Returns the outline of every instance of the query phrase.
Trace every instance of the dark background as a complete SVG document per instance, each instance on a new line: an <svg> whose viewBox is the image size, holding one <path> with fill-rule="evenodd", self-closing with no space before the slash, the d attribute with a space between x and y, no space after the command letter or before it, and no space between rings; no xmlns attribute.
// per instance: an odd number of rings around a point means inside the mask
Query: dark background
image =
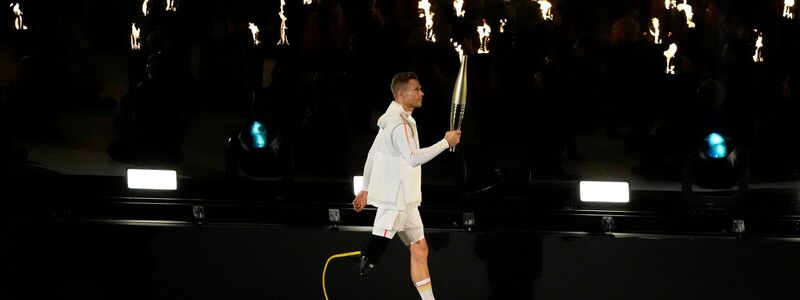
<svg viewBox="0 0 800 300"><path fill-rule="evenodd" d="M175 12L164 12L164 3L150 3L151 13L143 17L141 1L20 1L27 31L14 30L11 8L0 11L0 152L3 179L0 212L0 299L175 299L319 299L321 266L329 255L360 249L367 240L372 211L358 215L349 211L351 177L360 173L375 130L374 123L391 100L389 85L393 73L416 71L426 95L423 107L414 111L424 146L437 142L448 128L450 101L459 61L450 39L460 44L469 58L468 99L462 142L455 153L446 152L424 166L425 215L434 288L439 299L555 299L796 298L795 276L798 229L797 84L800 21L782 18L783 1L691 1L696 28L687 28L683 12L665 10L663 1L553 0L555 20L543 20L537 4L528 0L465 1L465 18L456 17L450 1L432 0L437 43L426 41L416 1L286 1L288 45L278 45L280 1L179 1ZM738 210L713 197L699 209L686 209L680 183L687 163L697 161L698 144L709 130L724 132L748 164L750 195ZM353 263L335 260L327 276L331 299L409 299L417 296L408 281L408 252L394 241L373 277L359 281ZM631 205L597 208L580 204L575 189L578 180L617 180L631 183ZM176 168L181 178L178 192L144 193L124 189L125 168ZM250 120L264 121L271 143L279 136L279 152L230 150ZM476 54L479 43L476 28L485 19L492 29L488 54ZM148 87L146 64L157 51L163 81ZM678 44L674 75L667 75L663 53L671 42ZM663 44L655 44L647 33L652 16L660 19ZM342 231L328 228L328 208L342 209ZM133 22L141 29L142 50L130 50L130 30ZM756 29L764 35L763 62L754 63ZM260 27L259 45L253 45L248 21ZM464 225L463 212L475 213L477 228ZM743 233L731 230L734 220L744 220L748 227ZM604 228L601 217L615 216L616 228ZM153 150L140 145L144 139L165 147ZM149 112L152 124L138 123ZM139 153L147 149L157 160ZM500 19L508 20L501 34Z"/></svg>
<svg viewBox="0 0 800 300"><path fill-rule="evenodd" d="M173 165L188 177L217 178L224 169L227 137L250 117L266 118L271 137L281 135L295 176L345 180L360 173L364 157L373 136L375 119L391 101L388 83L395 72L417 71L426 94L423 108L417 110L423 145L435 142L448 127L449 101L459 62L450 40L460 43L469 57L469 103L464 129L463 153L449 156L465 160L471 175L461 179L480 184L499 171L510 180L597 178L628 180L634 185L678 180L682 153L710 129L721 130L733 138L740 151L750 154L753 181L778 182L794 180L797 172L792 135L796 132L796 79L798 22L781 17L782 2L692 1L695 28L686 27L684 13L665 9L661 1L553 1L555 20L542 20L537 4L531 1L465 1L466 17L457 18L450 3L433 1L436 43L424 40L424 25L414 1L317 1L308 6L294 0L286 4L288 45L279 45L279 3L243 1L183 1L176 12L163 12L164 3L151 3L149 16L143 16L141 2L37 1L20 3L28 31L13 30L13 12L3 13L3 78L4 145L14 144L29 151L27 160L49 170L67 174L120 175L118 169L138 162L107 157L108 145L133 133L126 125L138 84L146 79L147 56L161 51L171 87L175 92L171 104L155 104L170 112L185 130L176 140L184 158ZM484 19L493 29L488 54L477 54L477 27ZM666 76L663 53L671 42L679 47L674 63L678 74ZM663 44L655 45L648 32L652 16L660 18ZM130 50L130 26L134 21L141 30L142 50ZM754 63L756 29L764 35L763 62ZM425 180L452 182L450 171L435 172ZM247 22L260 26L260 45L254 46ZM698 93L703 86L716 88L717 93ZM499 19L508 19L501 34Z"/></svg>

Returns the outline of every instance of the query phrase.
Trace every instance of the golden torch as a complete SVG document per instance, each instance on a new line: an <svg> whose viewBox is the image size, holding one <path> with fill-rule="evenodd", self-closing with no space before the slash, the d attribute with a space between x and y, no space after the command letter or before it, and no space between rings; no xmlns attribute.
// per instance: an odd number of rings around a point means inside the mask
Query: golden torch
<svg viewBox="0 0 800 300"><path fill-rule="evenodd" d="M461 64L454 86L452 97L450 116L450 130L460 130L461 128L467 101L467 55L461 56ZM450 152L455 152L455 146L450 147Z"/></svg>

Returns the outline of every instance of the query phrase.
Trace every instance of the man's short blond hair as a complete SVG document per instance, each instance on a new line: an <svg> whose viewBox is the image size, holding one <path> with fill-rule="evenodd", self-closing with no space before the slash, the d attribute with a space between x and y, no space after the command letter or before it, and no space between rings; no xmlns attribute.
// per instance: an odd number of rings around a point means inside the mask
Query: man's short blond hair
<svg viewBox="0 0 800 300"><path fill-rule="evenodd" d="M412 80L417 80L418 78L415 72L402 72L395 75L394 76L391 83L391 89L393 96L397 96L400 92L402 88Z"/></svg>

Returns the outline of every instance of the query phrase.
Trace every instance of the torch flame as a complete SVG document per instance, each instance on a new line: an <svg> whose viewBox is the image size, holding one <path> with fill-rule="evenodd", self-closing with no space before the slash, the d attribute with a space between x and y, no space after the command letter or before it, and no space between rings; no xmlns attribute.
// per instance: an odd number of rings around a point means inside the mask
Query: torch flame
<svg viewBox="0 0 800 300"><path fill-rule="evenodd" d="M15 19L14 24L14 28L18 30L27 30L27 25L26 27L23 23L22 14L23 14L20 8L19 7L19 3L11 3L10 7L11 7L16 16Z"/></svg>
<svg viewBox="0 0 800 300"><path fill-rule="evenodd" d="M491 29L489 25L487 25L485 18L483 21L483 25L477 27L478 35L479 33L480 45L478 52L480 54L485 53L489 53L488 47L488 43L490 39Z"/></svg>
<svg viewBox="0 0 800 300"><path fill-rule="evenodd" d="M459 17L464 17L465 15L465 11L461 8L463 8L464 2L463 0L454 0L453 4L456 12L456 15Z"/></svg>
<svg viewBox="0 0 800 300"><path fill-rule="evenodd" d="M675 74L675 66L671 65L671 60L675 55L677 51L678 47L675 43L671 43L668 49L669 50L664 51L664 55L666 58L666 74Z"/></svg>
<svg viewBox="0 0 800 300"><path fill-rule="evenodd" d="M434 15L431 11L431 3L427 0L420 0L418 4L418 9L422 10L419 15L420 18L425 18L426 36L426 41L436 42L436 38L433 31L433 15Z"/></svg>
<svg viewBox="0 0 800 300"><path fill-rule="evenodd" d="M650 34L654 37L654 44L661 44L660 33L660 28L659 30L660 24L658 18L652 18L651 23L653 28L649 30Z"/></svg>
<svg viewBox="0 0 800 300"><path fill-rule="evenodd" d="M685 2L688 0L684 0L684 3L680 4L677 5L678 12L679 11L684 11L687 20L687 24L689 28L694 28L695 26L695 22L694 24L692 20L693 18L693 11L691 6Z"/></svg>
<svg viewBox="0 0 800 300"><path fill-rule="evenodd" d="M455 49L455 50L458 54L459 59L462 60L463 60L464 54L462 47L458 42L453 41L452 37L450 40L452 43Z"/></svg>
<svg viewBox="0 0 800 300"><path fill-rule="evenodd" d="M537 2L540 6L540 11L541 9L543 19L546 20L552 20L553 16L551 12L552 4L548 1L544 0L537 1Z"/></svg>
<svg viewBox="0 0 800 300"><path fill-rule="evenodd" d="M140 29L134 24L136 23L132 23L131 30L131 36L130 34L131 41L131 49L133 50L137 50L141 49L140 33Z"/></svg>
<svg viewBox="0 0 800 300"><path fill-rule="evenodd" d="M763 42L763 34L754 29L755 30L753 31L758 33L757 39L755 45L756 47L755 52L753 58L754 62L763 62L762 52Z"/></svg>
<svg viewBox="0 0 800 300"><path fill-rule="evenodd" d="M250 29L252 36L254 45L259 45L260 43L260 41L258 39L259 31L258 26L251 22L247 23L249 24L248 28Z"/></svg>
<svg viewBox="0 0 800 300"><path fill-rule="evenodd" d="M794 18L793 7L795 5L795 1L793 0L784 0L784 6L783 17L785 17L789 19L793 19Z"/></svg>
<svg viewBox="0 0 800 300"><path fill-rule="evenodd" d="M280 9L279 16L281 20L280 31L280 39L277 43L277 45L289 45L288 39L287 38L285 32L287 28L286 26L286 22L287 18L284 13L284 7L286 3L285 0L281 0L280 5Z"/></svg>
<svg viewBox="0 0 800 300"><path fill-rule="evenodd" d="M149 0L144 0L142 6L142 11L144 16L147 16L149 12L149 8L148 7Z"/></svg>
<svg viewBox="0 0 800 300"><path fill-rule="evenodd" d="M166 11L171 11L175 12L177 9L176 5L175 0L166 0Z"/></svg>
<svg viewBox="0 0 800 300"><path fill-rule="evenodd" d="M507 19L504 18L499 20L500 24L499 32L502 33L504 32L504 26L506 25Z"/></svg>
<svg viewBox="0 0 800 300"><path fill-rule="evenodd" d="M665 7L667 10L672 9L677 7L677 0L665 0Z"/></svg>
<svg viewBox="0 0 800 300"><path fill-rule="evenodd" d="M312 0L303 0L303 4L305 5L309 5L312 4Z"/></svg>

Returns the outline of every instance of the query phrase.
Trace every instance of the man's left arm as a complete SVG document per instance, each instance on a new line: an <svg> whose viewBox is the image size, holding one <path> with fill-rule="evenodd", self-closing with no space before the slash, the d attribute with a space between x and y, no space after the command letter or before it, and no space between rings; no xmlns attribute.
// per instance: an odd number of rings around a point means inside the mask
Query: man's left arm
<svg viewBox="0 0 800 300"><path fill-rule="evenodd" d="M366 161L364 166L363 177L363 182L360 193L358 193L353 201L354 209L355 211L360 212L366 205L369 185L372 171L372 167L374 159L374 155L377 147L379 133L374 140L372 145L368 153Z"/></svg>

